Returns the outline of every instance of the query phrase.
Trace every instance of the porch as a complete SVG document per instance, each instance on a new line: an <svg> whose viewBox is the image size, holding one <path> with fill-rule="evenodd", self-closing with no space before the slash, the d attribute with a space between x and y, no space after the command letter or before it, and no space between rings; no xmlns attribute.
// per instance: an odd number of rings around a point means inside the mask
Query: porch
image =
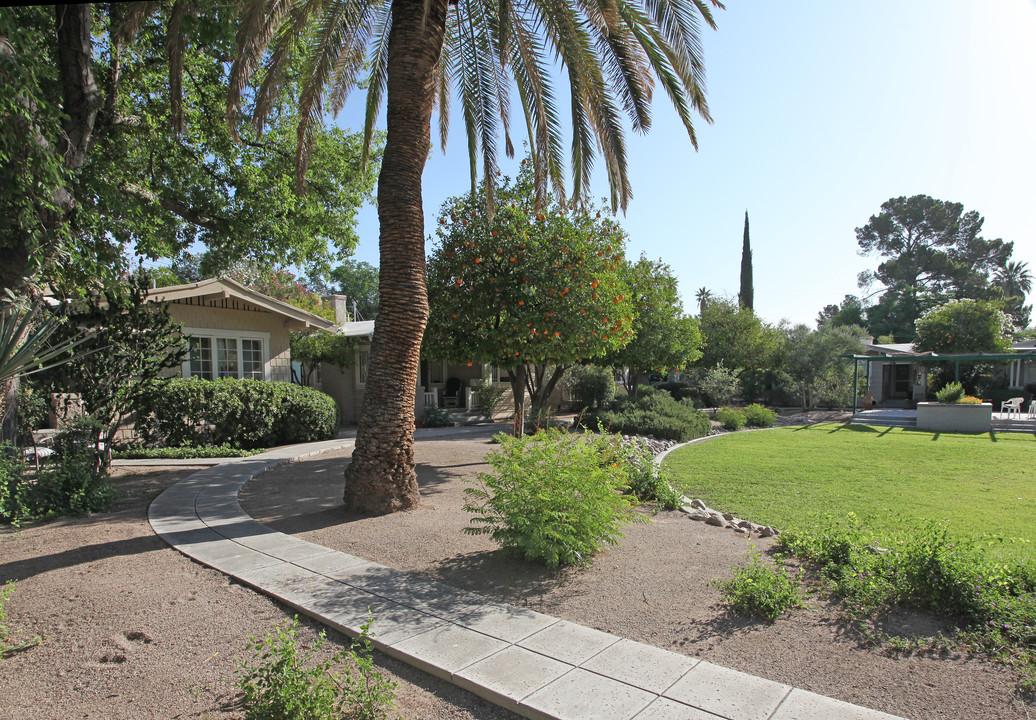
<svg viewBox="0 0 1036 720"><path fill-rule="evenodd" d="M869 410L857 410L850 420L850 424L855 424L885 427L898 427L912 429L917 429L917 411L909 409L889 408ZM1011 432L1036 434L1036 417L1025 413L1009 413L993 412L991 432Z"/></svg>

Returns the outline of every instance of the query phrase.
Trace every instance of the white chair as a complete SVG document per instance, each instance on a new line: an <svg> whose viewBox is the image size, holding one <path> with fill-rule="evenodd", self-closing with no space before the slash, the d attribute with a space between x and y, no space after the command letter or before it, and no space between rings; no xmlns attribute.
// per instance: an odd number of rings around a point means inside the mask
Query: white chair
<svg viewBox="0 0 1036 720"><path fill-rule="evenodd" d="M1021 414L1021 405L1024 401L1024 397L1016 397L1003 401L1001 404L1001 414L1007 413L1009 415L1013 413Z"/></svg>

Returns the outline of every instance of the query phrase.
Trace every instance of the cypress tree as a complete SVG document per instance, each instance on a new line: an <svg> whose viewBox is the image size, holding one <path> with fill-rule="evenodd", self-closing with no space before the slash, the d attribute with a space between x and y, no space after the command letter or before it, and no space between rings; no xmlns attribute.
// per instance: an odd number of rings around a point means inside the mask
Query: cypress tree
<svg viewBox="0 0 1036 720"><path fill-rule="evenodd" d="M750 310L754 310L754 295L753 282L752 259L749 235L749 222L747 210L746 209L745 217L741 266L739 301L741 306Z"/></svg>

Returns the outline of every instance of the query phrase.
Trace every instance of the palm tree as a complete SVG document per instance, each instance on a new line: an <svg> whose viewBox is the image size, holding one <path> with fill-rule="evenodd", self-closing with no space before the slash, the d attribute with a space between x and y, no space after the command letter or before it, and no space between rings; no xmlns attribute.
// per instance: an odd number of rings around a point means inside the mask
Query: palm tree
<svg viewBox="0 0 1036 720"><path fill-rule="evenodd" d="M492 212L500 130L509 156L514 154L509 124L511 79L516 84L528 135L539 199L551 190L565 203L561 129L550 60L556 57L567 74L571 91L573 199L577 204L587 200L589 176L598 147L607 169L613 206L625 209L631 195L627 173L623 112L638 132L649 129L651 91L657 79L673 103L694 145L693 113L711 122L704 94L704 70L699 35L701 21L714 29L713 8L723 8L719 0L457 0L250 0L238 33L238 56L231 73L228 115L234 117L242 94L261 63L266 69L256 91L255 121L261 124L282 84L296 79L289 69L301 58L298 173L305 171L312 129L324 111L324 100L337 113L365 69L367 90L365 135L370 141L383 96L386 102L387 134L378 185L381 266L380 299L358 435L346 478L344 497L347 507L363 512L382 513L408 508L418 501L413 449L414 404L421 340L428 316L421 179L430 143L433 109L439 108L439 136L445 144L454 88L462 105L475 188L477 157L481 154L488 209Z"/></svg>
<svg viewBox="0 0 1036 720"><path fill-rule="evenodd" d="M995 274L995 282L1003 291L1005 297L1019 297L1023 299L1026 294L1032 290L1032 275L1025 261L1008 261L1003 268L998 269Z"/></svg>
<svg viewBox="0 0 1036 720"><path fill-rule="evenodd" d="M713 293L703 286L697 292L695 298L699 306L699 315L703 314L706 306L714 299Z"/></svg>

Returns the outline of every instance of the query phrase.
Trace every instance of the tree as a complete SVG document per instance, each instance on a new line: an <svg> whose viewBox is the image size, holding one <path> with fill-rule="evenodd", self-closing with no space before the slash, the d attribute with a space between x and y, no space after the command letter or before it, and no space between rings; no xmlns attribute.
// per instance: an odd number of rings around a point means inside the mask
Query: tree
<svg viewBox="0 0 1036 720"><path fill-rule="evenodd" d="M497 191L500 204L491 220L481 197L473 193L446 201L439 217L438 243L430 259L428 271L430 318L425 337L425 353L432 357L490 363L511 369L517 431L524 415L524 394L528 389L534 409L542 408L570 365L604 356L630 342L635 332L633 300L623 277L625 235L610 217L562 209L556 202L537 211L531 165L527 162L515 183L506 178Z"/></svg>
<svg viewBox="0 0 1036 720"><path fill-rule="evenodd" d="M639 376L651 372L665 373L679 371L701 357L702 339L697 320L684 315L676 279L671 268L660 260L652 262L643 256L635 263L625 263L624 272L626 283L630 289L633 305L633 337L629 343L608 355L600 364L627 369L625 381L627 391L635 396Z"/></svg>
<svg viewBox="0 0 1036 720"><path fill-rule="evenodd" d="M695 296L695 300L699 308L699 315L704 314L705 306L714 300L714 294L705 287L700 287Z"/></svg>
<svg viewBox="0 0 1036 720"><path fill-rule="evenodd" d="M94 440L103 451L98 458L105 470L110 463L112 445L119 427L131 412L134 404L166 368L177 367L187 355L187 349L178 325L173 323L167 312L167 304L147 301L149 283L145 273L137 272L130 276L123 287L111 287L82 301L72 300L64 304L62 314L70 320L53 336L59 344L81 334L81 328L89 328L90 334L72 358L52 372L54 385L79 395L86 412L97 421Z"/></svg>
<svg viewBox="0 0 1036 720"><path fill-rule="evenodd" d="M873 253L884 259L875 272L863 276L862 281L878 280L887 288L869 328L872 335L893 334L901 341L913 339L912 323L928 309L954 298L994 299L996 293L990 284L991 276L1007 263L1013 251L1013 243L1000 240L985 240L980 235L984 220L976 211L964 212L962 204L937 200L925 195L891 198L883 204L879 214L871 217L866 225L855 230L861 254Z"/></svg>
<svg viewBox="0 0 1036 720"><path fill-rule="evenodd" d="M27 283L61 284L64 295L102 279L117 286L124 270L123 248L131 243L138 254L151 259L172 258L197 241L207 246L205 275L213 275L238 258L249 257L265 265L330 261L330 250L344 252L355 246L355 213L370 195L373 179L362 177L360 139L335 128L315 124L307 193L298 193L292 177L294 130L297 119L297 90L282 94L262 134L246 126L238 127L241 143L234 143L222 117L231 58L236 7L206 0L173 4L110 4L7 8L0 11L0 47L0 117L11 122L0 122L0 176L20 192L0 198L0 248L5 252L0 287L17 290Z"/></svg>
<svg viewBox="0 0 1036 720"><path fill-rule="evenodd" d="M320 283L328 294L337 294L346 296L353 306L357 320L372 320L377 317L379 304L379 271L377 267L362 261L346 260L326 274L328 279Z"/></svg>
<svg viewBox="0 0 1036 720"><path fill-rule="evenodd" d="M276 96L287 63L298 53L305 55L299 137L305 141L310 134L309 116L320 109L327 94L333 110L341 108L361 69L369 67L365 132L370 136L383 96L386 102L387 138L378 186L381 267L379 312L375 327L368 380L355 447L346 475L345 504L355 510L382 513L411 507L418 499L413 451L413 396L418 376L421 341L428 316L421 179L428 151L433 106L440 108L439 134L445 143L450 117L450 101L454 83L459 87L471 158L473 191L479 150L481 154L487 213L493 214L499 129L503 129L506 152L512 153L509 125L510 77L517 83L521 112L528 124L537 196L543 202L549 185L564 200L560 122L555 101L551 62L556 59L567 71L571 93L573 193L576 203L585 202L596 148L601 149L610 182L613 206L625 208L631 195L627 174L624 130L618 105L630 116L634 129L645 130L650 126L649 101L652 72L672 100L693 144L692 113L710 119L704 95L699 22L715 27L711 8L721 6L718 0L679 0L673 3L633 5L468 2L451 4L450 0L395 0L377 5L308 1L289 7L287 3L253 0L244 12L231 84L230 115L235 114L238 95L266 55L268 72L257 93L261 101ZM314 15L318 30L307 43L306 29ZM306 143L301 142L298 169L305 169ZM260 101L257 115L264 118L268 104Z"/></svg>
<svg viewBox="0 0 1036 720"><path fill-rule="evenodd" d="M814 331L801 324L785 330L786 351L782 366L786 384L789 390L801 398L803 411L814 407L818 401L824 399L844 405L851 401L853 382L853 364L847 359L839 356L859 353L862 349L862 341L865 336L863 328L851 325L843 326L824 324Z"/></svg>
<svg viewBox="0 0 1036 720"><path fill-rule="evenodd" d="M752 255L750 245L748 213L746 209L744 226L740 281L739 304L743 307L753 311L754 308L754 295L752 261Z"/></svg>
<svg viewBox="0 0 1036 720"><path fill-rule="evenodd" d="M923 352L927 351L944 354L949 353L1004 352L1010 350L1013 327L1010 320L997 304L985 301L965 299L952 301L929 311L916 322L917 339L914 344L916 350Z"/></svg>
<svg viewBox="0 0 1036 720"><path fill-rule="evenodd" d="M841 327L854 325L864 328L867 324L863 306L860 298L854 295L845 295L842 302L838 305L832 304L825 306L822 311L818 314L817 321L818 328L822 326Z"/></svg>
<svg viewBox="0 0 1036 720"><path fill-rule="evenodd" d="M782 337L778 331L760 320L751 310L741 307L731 300L719 299L706 304L700 318L700 327L705 343L702 357L696 364L700 367L709 368L721 364L733 369L764 370L776 365L782 346Z"/></svg>
<svg viewBox="0 0 1036 720"><path fill-rule="evenodd" d="M1005 310L1011 318L1016 328L1024 328L1028 326L1033 305L1024 305L1025 296L1032 290L1032 274L1025 262L1009 261L995 272L994 283L1003 293Z"/></svg>

